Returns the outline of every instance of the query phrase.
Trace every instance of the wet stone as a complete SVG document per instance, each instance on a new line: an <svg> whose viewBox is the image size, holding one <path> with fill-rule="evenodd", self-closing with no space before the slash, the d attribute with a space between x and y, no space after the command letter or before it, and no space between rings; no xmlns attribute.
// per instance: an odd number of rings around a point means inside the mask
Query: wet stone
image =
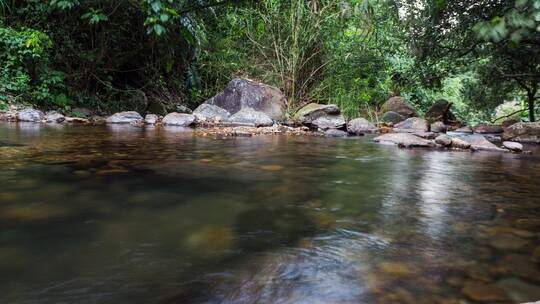
<svg viewBox="0 0 540 304"><path fill-rule="evenodd" d="M497 286L501 287L506 292L510 299L518 303L532 302L540 300L540 286L531 284L522 280L518 278L507 278L497 282Z"/></svg>
<svg viewBox="0 0 540 304"><path fill-rule="evenodd" d="M490 241L490 245L495 248L501 250L520 250L526 247L529 243L529 241L517 237L512 235L502 235L498 237L493 239Z"/></svg>
<svg viewBox="0 0 540 304"><path fill-rule="evenodd" d="M540 232L540 219L518 219L515 223L515 225L516 227L521 229L535 231Z"/></svg>
<svg viewBox="0 0 540 304"><path fill-rule="evenodd" d="M378 267L382 272L394 276L406 276L414 274L414 271L411 269L405 264L397 262L383 262L378 265Z"/></svg>
<svg viewBox="0 0 540 304"><path fill-rule="evenodd" d="M464 287L463 287L462 291L466 296L475 301L491 303L494 302L507 300L506 292L501 288L494 284L478 281L471 281L466 282Z"/></svg>

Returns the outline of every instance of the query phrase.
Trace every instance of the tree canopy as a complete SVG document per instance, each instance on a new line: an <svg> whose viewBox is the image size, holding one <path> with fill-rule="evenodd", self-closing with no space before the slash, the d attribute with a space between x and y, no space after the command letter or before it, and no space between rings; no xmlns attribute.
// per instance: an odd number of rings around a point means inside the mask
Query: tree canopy
<svg viewBox="0 0 540 304"><path fill-rule="evenodd" d="M62 0L28 1L0 0L0 59L2 63L0 74L0 105L9 100L38 104L44 107L69 109L77 106L90 107L106 112L124 109L145 110L150 102L159 102L169 107L180 105L194 106L222 89L231 78L239 76L255 79L277 86L287 95L291 112L308 102L337 103L349 117L367 115L375 119L380 105L391 96L402 95L422 111L442 97L453 101L459 118L470 123L495 119L495 108L506 101L517 100L527 115L524 119L535 120L540 79L540 0L290 0L286 1L270 0L118 0Z"/></svg>

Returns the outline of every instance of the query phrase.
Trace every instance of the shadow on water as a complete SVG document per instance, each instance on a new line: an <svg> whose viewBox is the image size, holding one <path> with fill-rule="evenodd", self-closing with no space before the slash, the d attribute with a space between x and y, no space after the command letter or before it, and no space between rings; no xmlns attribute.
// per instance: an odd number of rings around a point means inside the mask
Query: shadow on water
<svg viewBox="0 0 540 304"><path fill-rule="evenodd" d="M190 132L158 128L53 126L49 127L32 124L0 125L0 136L9 146L0 147L0 303L13 303L303 303L474 303L484 301L481 290L489 290L490 302L517 303L540 299L539 279L540 209L539 201L540 157L531 155L404 150L372 144L368 138L347 140L278 136L224 139L196 137Z"/></svg>

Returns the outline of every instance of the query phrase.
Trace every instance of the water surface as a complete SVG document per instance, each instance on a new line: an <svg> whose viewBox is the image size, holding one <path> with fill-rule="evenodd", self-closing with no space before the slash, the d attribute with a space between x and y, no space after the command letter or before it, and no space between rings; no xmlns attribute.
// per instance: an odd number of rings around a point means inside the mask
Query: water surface
<svg viewBox="0 0 540 304"><path fill-rule="evenodd" d="M190 303L516 303L540 299L540 154L527 155L416 150L405 150L371 143L369 138L331 139L312 137L262 136L247 138L198 137L183 129L88 126L59 126L32 124L0 124L0 303L76 303L81 304Z"/></svg>

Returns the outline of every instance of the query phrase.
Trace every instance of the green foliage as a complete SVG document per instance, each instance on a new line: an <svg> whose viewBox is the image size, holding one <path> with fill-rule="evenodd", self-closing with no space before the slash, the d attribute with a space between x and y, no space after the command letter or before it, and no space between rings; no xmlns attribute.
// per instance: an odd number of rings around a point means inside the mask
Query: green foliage
<svg viewBox="0 0 540 304"><path fill-rule="evenodd" d="M8 94L24 99L30 99L44 105L53 104L59 106L63 106L67 104L66 100L59 101L61 96L65 96L60 93L63 89L63 74L49 68L50 54L50 50L52 46L52 42L46 34L40 31L24 28L17 30L7 27L0 27L0 60L3 64L0 74L0 94L5 96Z"/></svg>

